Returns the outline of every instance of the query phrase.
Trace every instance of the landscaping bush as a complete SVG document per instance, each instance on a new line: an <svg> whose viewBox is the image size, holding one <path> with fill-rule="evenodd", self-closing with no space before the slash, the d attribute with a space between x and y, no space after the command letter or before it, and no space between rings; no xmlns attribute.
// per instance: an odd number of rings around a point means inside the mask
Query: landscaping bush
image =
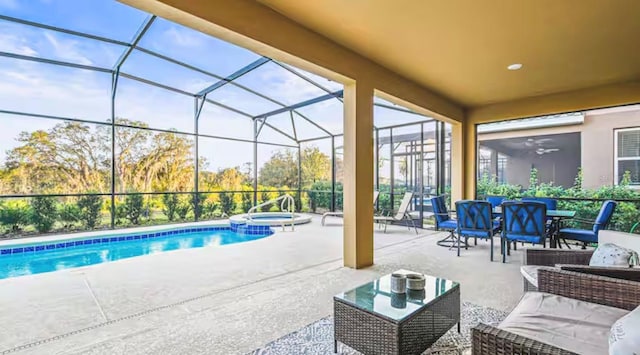
<svg viewBox="0 0 640 355"><path fill-rule="evenodd" d="M253 199L252 192L243 192L242 195L242 209L243 213L245 213L249 211L253 206Z"/></svg>
<svg viewBox="0 0 640 355"><path fill-rule="evenodd" d="M125 218L129 220L132 224L136 225L140 224L140 220L143 213L144 205L144 199L143 195L139 194L130 194L125 197L125 202L123 208Z"/></svg>
<svg viewBox="0 0 640 355"><path fill-rule="evenodd" d="M56 202L54 198L50 197L38 196L31 199L30 205L31 207L30 220L38 232L43 233L50 232L55 223L57 216Z"/></svg>
<svg viewBox="0 0 640 355"><path fill-rule="evenodd" d="M87 195L79 198L77 204L81 211L81 218L85 227L89 229L93 229L99 224L100 220L100 212L102 204L102 197L97 195Z"/></svg>
<svg viewBox="0 0 640 355"><path fill-rule="evenodd" d="M191 199L191 208L193 212L196 219L198 219L202 216L203 212L204 205L207 198L205 194L201 193L194 193L190 195Z"/></svg>
<svg viewBox="0 0 640 355"><path fill-rule="evenodd" d="M64 203L59 206L58 211L59 218L63 225L63 229L70 229L73 225L81 220L82 216L82 211L78 205L74 203Z"/></svg>
<svg viewBox="0 0 640 355"><path fill-rule="evenodd" d="M270 194L270 193L266 191L262 191L260 195L260 198L261 202L259 203L264 203L270 200L271 199ZM260 209L261 212L269 212L272 206L273 205L265 205L267 206L262 206Z"/></svg>
<svg viewBox="0 0 640 355"><path fill-rule="evenodd" d="M25 200L10 200L0 205L0 222L3 226L8 227L10 231L17 232L29 223L30 207Z"/></svg>
<svg viewBox="0 0 640 355"><path fill-rule="evenodd" d="M229 216L235 212L236 204L234 198L234 193L228 192L222 192L219 194L220 202L220 207L223 214Z"/></svg>
<svg viewBox="0 0 640 355"><path fill-rule="evenodd" d="M179 202L179 198L177 194L164 194L162 197L163 207L162 211L167 217L169 221L174 221L177 214L177 210Z"/></svg>
<svg viewBox="0 0 640 355"><path fill-rule="evenodd" d="M186 220L188 214L191 209L192 203L191 205L191 201L187 201L187 200L184 196L180 196L179 199L178 205L176 207L176 213L180 220Z"/></svg>
<svg viewBox="0 0 640 355"><path fill-rule="evenodd" d="M628 171L623 177L619 185L603 186L597 189L583 189L582 184L582 171L579 169L572 187L566 188L549 183L538 183L537 169L532 169L530 175L530 187L524 191L520 185L499 184L487 175L483 176L478 182L477 193L480 198L490 195L497 195L506 196L510 199L528 196L543 197L552 197L559 198L558 205L559 209L576 211L576 217L590 221L594 221L598 214L602 205L602 200L606 199L619 200L640 200L640 192L629 187L630 177ZM640 222L640 202L619 202L612 218L609 229L629 232L635 223ZM579 228L590 228L590 225L586 225L571 220L566 221L567 226ZM583 200L579 199L598 199L597 201Z"/></svg>

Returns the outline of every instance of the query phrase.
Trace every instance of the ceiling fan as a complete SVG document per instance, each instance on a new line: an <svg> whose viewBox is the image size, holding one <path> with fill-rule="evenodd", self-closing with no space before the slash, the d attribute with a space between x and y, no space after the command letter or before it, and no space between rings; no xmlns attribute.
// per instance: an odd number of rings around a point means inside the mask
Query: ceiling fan
<svg viewBox="0 0 640 355"><path fill-rule="evenodd" d="M538 145L539 146L547 142L553 141L553 139L551 138L541 138L539 139L529 138L523 143L527 146L530 147Z"/></svg>
<svg viewBox="0 0 640 355"><path fill-rule="evenodd" d="M548 149L543 148L539 148L535 150L535 153L539 155L543 155L545 154L559 151L561 149L555 148L546 148Z"/></svg>

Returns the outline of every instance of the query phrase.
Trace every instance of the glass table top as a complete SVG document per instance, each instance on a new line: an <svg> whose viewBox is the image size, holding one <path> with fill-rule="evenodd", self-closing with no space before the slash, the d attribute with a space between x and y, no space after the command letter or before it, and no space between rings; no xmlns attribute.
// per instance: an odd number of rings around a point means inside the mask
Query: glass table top
<svg viewBox="0 0 640 355"><path fill-rule="evenodd" d="M571 218L575 217L576 213L576 211L568 210L547 210L545 214L549 217L564 218ZM494 214L500 214L502 213L502 209L499 205L492 209Z"/></svg>
<svg viewBox="0 0 640 355"><path fill-rule="evenodd" d="M336 295L334 298L366 311L374 313L394 321L400 321L427 306L433 301L459 286L458 282L406 270L398 270L393 273L408 274L422 274L425 278L425 285L424 290L419 291L407 290L407 294L400 294L392 293L390 289L390 284L391 274L389 274L353 289Z"/></svg>

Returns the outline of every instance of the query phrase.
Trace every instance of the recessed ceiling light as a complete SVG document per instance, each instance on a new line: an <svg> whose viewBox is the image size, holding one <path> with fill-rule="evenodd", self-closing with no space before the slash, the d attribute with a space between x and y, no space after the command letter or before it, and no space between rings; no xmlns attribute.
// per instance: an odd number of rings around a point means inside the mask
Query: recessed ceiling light
<svg viewBox="0 0 640 355"><path fill-rule="evenodd" d="M510 65L506 68L509 70L511 70L513 71L521 69L523 65L520 63L515 63Z"/></svg>

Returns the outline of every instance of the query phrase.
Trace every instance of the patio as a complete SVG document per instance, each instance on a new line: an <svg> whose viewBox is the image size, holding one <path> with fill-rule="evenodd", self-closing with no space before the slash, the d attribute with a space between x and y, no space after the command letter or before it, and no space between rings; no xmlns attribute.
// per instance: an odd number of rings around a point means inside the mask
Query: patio
<svg viewBox="0 0 640 355"><path fill-rule="evenodd" d="M444 2L245 0L101 0L71 2L52 0L37 3L0 0L0 212L0 354L246 354L333 317L336 332L325 332L320 352L339 342L367 353L417 354L454 333L466 342L454 344L455 351L487 354L556 353L602 354L612 338L620 345L628 314L640 322L640 277L638 271L640 208L640 52L632 44L640 35L640 1L620 1L617 7L598 0L552 2L524 0L515 5L500 0ZM408 270L435 276L412 297L399 285L408 278L394 274L394 293L389 272ZM295 213L313 214L312 221L290 232L256 225L295 220ZM443 247L447 229L471 239L469 250ZM468 318L492 309L501 315L469 330L478 318ZM323 212L343 215L320 225ZM145 234L114 236L132 227ZM505 256L509 241L519 248ZM382 231L373 221L390 222ZM261 222L252 220L251 212L260 212ZM399 224L416 222L415 231ZM185 229L161 231L179 224Z"/></svg>
<svg viewBox="0 0 640 355"><path fill-rule="evenodd" d="M508 264L488 261L488 243L481 242L457 258L455 252L435 245L442 233L424 230L417 236L403 227L390 226L388 233L375 232L376 266L358 271L342 266L342 228L338 222L321 228L318 216L311 224L301 226L294 232L280 232L266 239L214 248L198 248L156 254L82 268L2 280L3 293L0 297L0 324L4 324L0 340L3 351L15 349L19 353L118 353L137 354L148 353L181 354L187 353L238 354L250 351L332 313L332 295L400 268L410 269L462 282L462 300L506 311L511 309L522 295L519 252L514 252ZM473 271L480 265L483 273Z"/></svg>

